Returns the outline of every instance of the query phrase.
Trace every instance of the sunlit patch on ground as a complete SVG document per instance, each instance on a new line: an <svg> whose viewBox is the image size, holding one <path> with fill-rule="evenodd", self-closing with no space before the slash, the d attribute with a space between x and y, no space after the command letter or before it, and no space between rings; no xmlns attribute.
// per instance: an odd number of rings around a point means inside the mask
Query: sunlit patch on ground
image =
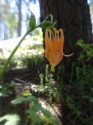
<svg viewBox="0 0 93 125"><path fill-rule="evenodd" d="M22 50L24 54L29 52L33 54L38 54L36 53L41 54L42 54L43 50L43 48L40 49L42 50L38 52L38 50L41 45L42 48L42 41L38 40L40 39L36 40L33 40L33 38L29 36L27 36L25 40L24 40L20 46L20 48L18 50L17 54L20 54L20 51L22 54ZM0 41L0 50L3 54L4 57L7 58L12 50L13 50L20 40L22 38L20 37L18 38L17 38L6 40ZM37 50L34 48L32 47L36 45L37 46ZM32 50L27 48L30 48L31 46ZM39 44L39 47L38 46Z"/></svg>
<svg viewBox="0 0 93 125"><path fill-rule="evenodd" d="M16 61L18 65L22 62L23 58L27 58L27 57L29 58L30 56L30 58L35 56L42 55L44 50L43 51L43 47L42 36L27 36L18 49L13 58L13 61ZM16 38L7 40L0 41L0 60L2 60L1 63L4 59L5 61L9 56L12 51L18 43L20 41L21 37Z"/></svg>

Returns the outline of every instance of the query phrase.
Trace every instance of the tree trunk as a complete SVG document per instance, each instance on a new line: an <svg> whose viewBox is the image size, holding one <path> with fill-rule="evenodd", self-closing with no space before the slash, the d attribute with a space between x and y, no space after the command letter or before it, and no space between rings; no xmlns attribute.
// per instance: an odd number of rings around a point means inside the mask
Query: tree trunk
<svg viewBox="0 0 93 125"><path fill-rule="evenodd" d="M65 54L69 54L73 53L75 54L71 57L67 58L64 57L62 62L64 62L65 66L66 68L67 66L67 73L69 70L68 68L71 68L72 63L78 54L78 52L81 50L77 48L76 43L79 39L83 39L88 43L93 42L92 29L91 21L90 18L89 7L87 1L88 0L39 0L40 4L41 17L41 21L45 19L49 14L52 14L54 18L54 20L57 20L57 24L56 27L59 28L63 28L64 32L65 39L64 52Z"/></svg>
<svg viewBox="0 0 93 125"><path fill-rule="evenodd" d="M39 0L40 2L41 16L41 20L45 19L46 16L50 14L52 14L54 18L54 20L57 20L57 28L63 28L65 36L65 38L64 53L67 54L74 53L74 56L76 52L77 54L76 44L77 40L82 38L83 39L88 42L90 42L91 41L92 29L90 17L89 11L89 7L87 3L87 0ZM65 64L69 65L68 61L69 63L70 61L71 63L70 58L65 58Z"/></svg>
<svg viewBox="0 0 93 125"><path fill-rule="evenodd" d="M67 58L64 57L62 61L63 64L64 62L65 67L65 71L62 77L65 84L69 84L71 71L72 64L78 54L78 52L81 50L77 48L76 43L79 39L83 39L88 43L93 40L90 38L93 38L92 35L92 27L90 17L89 11L89 7L87 3L87 0L38 0L40 1L41 17L41 21L47 17L47 15L52 14L54 18L54 20L57 20L57 28L63 28L65 37L64 53L67 54L73 53L75 54L71 57ZM65 111L65 106L62 105L64 105L62 101L61 99L62 109L62 116L63 114L62 123L64 119L64 114L66 110ZM61 73L60 75L62 75Z"/></svg>

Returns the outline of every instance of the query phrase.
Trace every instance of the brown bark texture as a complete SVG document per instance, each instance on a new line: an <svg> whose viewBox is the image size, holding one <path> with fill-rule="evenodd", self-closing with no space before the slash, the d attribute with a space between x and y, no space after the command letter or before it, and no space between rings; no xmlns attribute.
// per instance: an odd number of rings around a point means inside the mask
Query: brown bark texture
<svg viewBox="0 0 93 125"><path fill-rule="evenodd" d="M64 48L65 54L68 54L73 52L74 54L77 50L76 47L76 43L78 39L83 39L87 42L91 42L92 40L91 41L92 32L91 19L90 21L89 7L87 1L88 0L39 0L40 2L41 20L45 19L48 16L46 15L52 14L54 18L54 20L57 20L57 26L55 27L59 28L63 28L65 36L65 44Z"/></svg>
<svg viewBox="0 0 93 125"><path fill-rule="evenodd" d="M66 58L64 57L62 61L63 64L64 62L65 70L63 74L60 73L60 78L62 75L63 79L62 87L65 88L70 82L71 76L72 65L74 61L75 62L78 55L78 54L81 50L80 48L76 46L76 42L80 39L85 39L83 40L87 43L93 42L92 31L92 27L90 18L89 7L87 1L88 0L38 0L40 1L41 17L41 21L47 17L47 15L52 14L54 18L54 20L57 20L57 24L56 27L59 28L63 28L64 32L65 39L64 52L66 54L74 53L73 56ZM70 124L66 120L68 114L68 109L63 101L64 100L61 100L62 114L63 115L62 119L62 123ZM67 90L63 88L61 89L63 90ZM66 84L63 86L63 82L64 83ZM64 91L62 93L64 96ZM70 119L70 118L71 117L67 118ZM61 87L61 85L59 86Z"/></svg>

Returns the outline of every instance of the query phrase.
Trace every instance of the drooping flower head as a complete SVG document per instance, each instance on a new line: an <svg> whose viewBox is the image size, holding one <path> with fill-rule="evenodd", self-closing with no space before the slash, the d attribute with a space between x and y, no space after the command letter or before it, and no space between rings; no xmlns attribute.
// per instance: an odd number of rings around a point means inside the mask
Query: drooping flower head
<svg viewBox="0 0 93 125"><path fill-rule="evenodd" d="M64 40L64 36L63 31L62 29L56 30L56 28L53 29L53 33L50 29L47 28L45 32L45 52L44 50L45 56L50 63L51 66L54 67L58 65L61 61L63 57L64 54L63 53Z"/></svg>

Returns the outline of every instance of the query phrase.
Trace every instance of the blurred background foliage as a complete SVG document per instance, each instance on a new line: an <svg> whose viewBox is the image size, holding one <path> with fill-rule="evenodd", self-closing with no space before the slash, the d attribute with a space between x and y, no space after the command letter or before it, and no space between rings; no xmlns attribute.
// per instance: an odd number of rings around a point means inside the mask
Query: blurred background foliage
<svg viewBox="0 0 93 125"><path fill-rule="evenodd" d="M33 11L33 9L36 5L36 9L37 8L35 13L37 16L37 22L39 22L40 11L39 10L39 5L38 0L13 0L14 1L8 0L1 0L0 3L0 33L1 31L0 36L1 41L3 39L7 39L23 35L26 31L27 30L30 16L30 10Z"/></svg>

